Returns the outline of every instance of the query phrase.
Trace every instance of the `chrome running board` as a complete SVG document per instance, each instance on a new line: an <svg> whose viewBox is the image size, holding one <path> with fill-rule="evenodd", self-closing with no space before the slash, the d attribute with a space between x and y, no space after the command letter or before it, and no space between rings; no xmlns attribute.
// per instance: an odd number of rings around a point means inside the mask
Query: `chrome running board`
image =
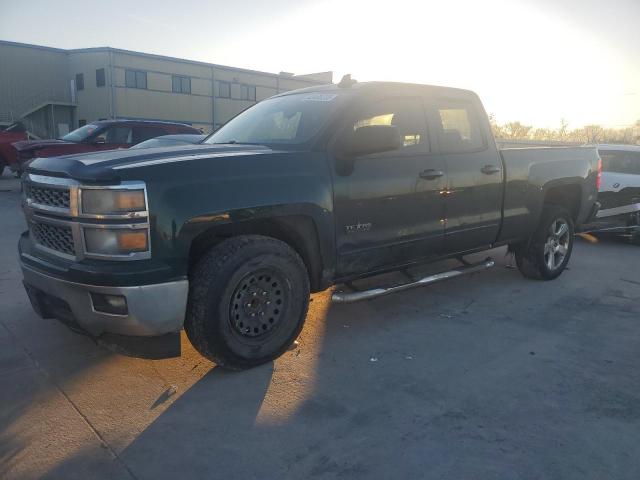
<svg viewBox="0 0 640 480"><path fill-rule="evenodd" d="M456 277L481 271L491 268L495 265L495 261L489 257L483 261L475 264L468 264L452 270L427 276L410 282L398 285L386 287L382 287L359 291L337 291L332 294L332 301L338 303L351 303L374 298L416 287L430 284Z"/></svg>

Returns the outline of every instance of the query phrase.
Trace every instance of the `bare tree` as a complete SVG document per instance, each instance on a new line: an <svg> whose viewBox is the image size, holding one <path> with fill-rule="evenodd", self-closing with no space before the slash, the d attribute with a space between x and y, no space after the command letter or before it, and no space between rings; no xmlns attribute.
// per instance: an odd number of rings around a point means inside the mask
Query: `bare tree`
<svg viewBox="0 0 640 480"><path fill-rule="evenodd" d="M508 123L503 126L504 133L506 138L513 139L528 139L532 126L524 125L518 121L514 121Z"/></svg>

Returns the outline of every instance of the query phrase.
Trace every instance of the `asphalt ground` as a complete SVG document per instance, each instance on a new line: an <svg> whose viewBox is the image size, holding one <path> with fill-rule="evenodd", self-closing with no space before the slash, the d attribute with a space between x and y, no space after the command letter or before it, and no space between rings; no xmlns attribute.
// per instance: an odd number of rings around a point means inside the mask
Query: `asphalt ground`
<svg viewBox="0 0 640 480"><path fill-rule="evenodd" d="M54 320L41 320L32 310L23 290L16 251L17 236L24 230L18 182L5 174L0 180L0 476L9 479L308 479L638 479L640 466L640 247L613 240L589 242L577 238L569 270L552 282L525 280L511 265L504 248L491 251L498 265L489 271L349 306L330 303L328 292L313 295L310 312L297 346L275 362L241 373L226 372L198 355L183 337L183 356L167 360L143 360L113 354Z"/></svg>

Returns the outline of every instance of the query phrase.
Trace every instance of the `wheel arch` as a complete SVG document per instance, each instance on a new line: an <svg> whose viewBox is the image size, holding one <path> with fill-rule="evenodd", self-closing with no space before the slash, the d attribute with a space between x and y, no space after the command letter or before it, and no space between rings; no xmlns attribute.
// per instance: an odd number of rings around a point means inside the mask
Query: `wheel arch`
<svg viewBox="0 0 640 480"><path fill-rule="evenodd" d="M566 208L575 223L577 221L580 213L583 194L581 185L577 182L571 182L569 183L552 183L545 188L543 197L542 208L546 205L557 205Z"/></svg>
<svg viewBox="0 0 640 480"><path fill-rule="evenodd" d="M260 235L277 239L287 244L301 256L307 270L312 291L319 291L326 288L325 269L326 263L322 255L318 229L313 218L307 215L284 215L275 217L261 218L255 218L241 221L219 224L209 224L196 235L190 243L188 267L190 271L201 256L210 249L229 238L246 235Z"/></svg>

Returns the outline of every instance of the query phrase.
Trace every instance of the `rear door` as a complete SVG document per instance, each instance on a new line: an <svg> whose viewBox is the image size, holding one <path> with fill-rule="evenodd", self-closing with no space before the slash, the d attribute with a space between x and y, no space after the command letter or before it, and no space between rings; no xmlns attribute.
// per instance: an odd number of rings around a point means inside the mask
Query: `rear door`
<svg viewBox="0 0 640 480"><path fill-rule="evenodd" d="M354 160L352 172L334 175L334 198L338 259L338 274L344 276L354 273L361 273L422 258L434 257L442 253L443 223L443 201L439 193L446 182L443 162L440 158L431 156L423 98L410 96L395 96L368 101L356 109L344 128L353 129L368 125L393 125L398 128L403 139L403 147L394 151L361 156Z"/></svg>
<svg viewBox="0 0 640 480"><path fill-rule="evenodd" d="M447 184L444 194L445 200L445 229L444 250L448 255L491 245L496 239L499 232L502 214L503 174L502 163L489 132L485 131L484 124L480 119L484 113L471 98L435 98L430 101L429 116L432 127L436 134L438 157L446 164Z"/></svg>

